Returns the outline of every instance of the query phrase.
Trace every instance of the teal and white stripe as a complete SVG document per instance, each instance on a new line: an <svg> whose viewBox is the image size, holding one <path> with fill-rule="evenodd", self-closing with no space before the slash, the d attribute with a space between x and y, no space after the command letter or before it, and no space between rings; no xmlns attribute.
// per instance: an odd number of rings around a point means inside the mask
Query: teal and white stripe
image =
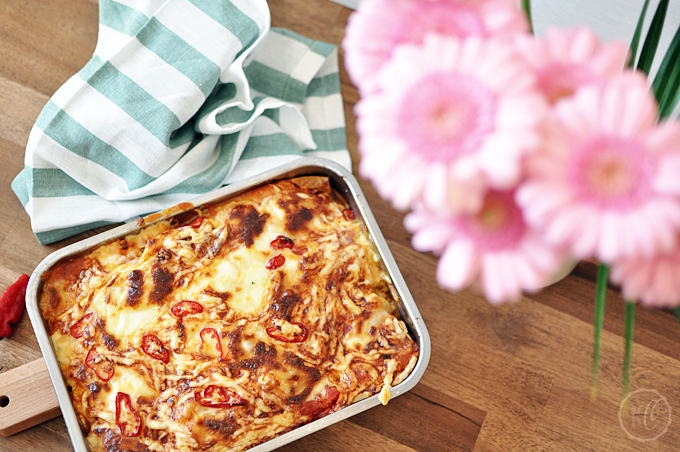
<svg viewBox="0 0 680 452"><path fill-rule="evenodd" d="M337 49L332 45L308 39L287 30L270 28L270 14L265 0L116 0L100 0L99 39L92 60L56 92L39 116L29 136L24 169L11 184L31 218L33 230L42 244L54 242L91 228L120 221L161 210L228 183L232 183L303 156L323 156L351 168L346 142L343 104L340 92Z"/></svg>

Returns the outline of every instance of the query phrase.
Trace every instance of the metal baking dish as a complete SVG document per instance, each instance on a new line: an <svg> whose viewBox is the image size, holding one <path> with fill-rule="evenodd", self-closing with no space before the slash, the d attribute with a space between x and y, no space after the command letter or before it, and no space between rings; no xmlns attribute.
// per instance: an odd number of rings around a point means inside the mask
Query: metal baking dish
<svg viewBox="0 0 680 452"><path fill-rule="evenodd" d="M331 186L344 196L357 215L363 219L369 235L382 259L381 265L391 278L400 313L420 349L420 357L411 374L403 382L391 389L392 398L412 389L422 376L429 361L431 349L429 335L418 310L381 233L356 179L343 167L329 160L318 158L303 158L238 183L227 186L192 200L190 205L182 204L185 209L173 208L146 218L146 225L153 221L168 218L189 209L208 203L234 197L250 189L276 180L308 175L329 176ZM40 276L60 260L78 254L101 244L138 231L141 221L126 224L56 251L44 259L33 272L28 285L26 297L26 307L46 363L74 448L76 452L88 452L87 446L68 393L49 335L38 306L38 300L42 285ZM248 450L254 452L270 451L379 404L378 394L351 405L327 416L263 443Z"/></svg>

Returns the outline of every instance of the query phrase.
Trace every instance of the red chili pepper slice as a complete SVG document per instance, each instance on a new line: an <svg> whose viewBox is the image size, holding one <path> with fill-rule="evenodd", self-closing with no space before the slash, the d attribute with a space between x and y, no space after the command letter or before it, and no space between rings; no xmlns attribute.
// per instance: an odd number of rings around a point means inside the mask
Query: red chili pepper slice
<svg viewBox="0 0 680 452"><path fill-rule="evenodd" d="M161 361L167 364L169 361L170 353L164 346L161 340L157 336L153 335L145 335L142 339L142 350L148 355L153 358Z"/></svg>
<svg viewBox="0 0 680 452"><path fill-rule="evenodd" d="M190 314L202 313L204 310L203 306L199 303L194 301L184 300L174 305L171 309L171 313L177 317L181 318L186 316Z"/></svg>
<svg viewBox="0 0 680 452"><path fill-rule="evenodd" d="M301 329L301 333L293 333L292 337L290 336L286 336L282 334L281 327L277 326L266 328L266 331L269 336L276 340L289 343L297 343L304 342L307 338L308 334L308 330L302 323L296 322L291 322L292 324L297 326Z"/></svg>
<svg viewBox="0 0 680 452"><path fill-rule="evenodd" d="M100 354L92 347L87 354L85 362L87 366L94 371L101 380L105 381L109 381L114 374L115 370L113 363L104 357Z"/></svg>
<svg viewBox="0 0 680 452"><path fill-rule="evenodd" d="M267 260L265 266L268 269L273 270L278 268L282 266L285 262L285 257L279 254Z"/></svg>
<svg viewBox="0 0 680 452"><path fill-rule="evenodd" d="M200 333L200 337L202 342L200 348L205 352L209 352L206 354L212 355L217 351L217 358L220 359L223 357L223 351L221 343L220 338L217 332L214 328L204 328ZM203 346L206 344L211 344L206 347Z"/></svg>
<svg viewBox="0 0 680 452"><path fill-rule="evenodd" d="M317 395L316 399L303 403L301 414L308 416L318 416L330 408L335 401L339 398L340 394L339 390L334 386L326 386L322 392Z"/></svg>
<svg viewBox="0 0 680 452"><path fill-rule="evenodd" d="M120 392L116 394L115 407L116 411L115 416L116 424L121 435L125 437L134 437L140 435L142 424L141 419L136 410L132 407L132 403L129 395L125 393Z"/></svg>
<svg viewBox="0 0 680 452"><path fill-rule="evenodd" d="M70 331L71 336L75 338L79 338L83 336L91 322L92 318L94 317L94 313L88 313L79 320L73 325L71 326Z"/></svg>
<svg viewBox="0 0 680 452"><path fill-rule="evenodd" d="M345 209L342 211L344 218L348 221L350 221L355 220L355 216L354 212L350 209Z"/></svg>
<svg viewBox="0 0 680 452"><path fill-rule="evenodd" d="M280 235L270 243L270 246L274 249L282 249L286 248L290 249L293 248L294 244L293 240L285 236L281 235Z"/></svg>
<svg viewBox="0 0 680 452"><path fill-rule="evenodd" d="M10 335L12 331L10 324L17 323L20 319L24 309L25 303L25 297L26 289L29 279L28 275L22 274L14 283L7 287L0 297L0 337L6 337Z"/></svg>
<svg viewBox="0 0 680 452"><path fill-rule="evenodd" d="M221 408L226 408L236 406L245 405L246 401L237 393L233 390L215 385L211 385L201 391L202 390L195 391L195 400L202 405L206 407Z"/></svg>
<svg viewBox="0 0 680 452"><path fill-rule="evenodd" d="M204 220L204 217L200 216L197 216L190 224L190 226L195 229L197 229L200 227Z"/></svg>

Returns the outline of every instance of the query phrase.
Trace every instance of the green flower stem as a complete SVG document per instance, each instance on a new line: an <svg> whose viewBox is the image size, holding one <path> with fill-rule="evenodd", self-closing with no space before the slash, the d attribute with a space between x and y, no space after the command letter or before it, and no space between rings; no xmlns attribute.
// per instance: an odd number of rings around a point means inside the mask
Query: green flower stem
<svg viewBox="0 0 680 452"><path fill-rule="evenodd" d="M680 97L680 65L677 63L680 58L680 27L678 27L669 46L668 47L652 84L654 94L657 100L659 107L659 122L668 117L673 111Z"/></svg>
<svg viewBox="0 0 680 452"><path fill-rule="evenodd" d="M675 315L679 322L680 322L680 307L677 307L673 309L673 311Z"/></svg>
<svg viewBox="0 0 680 452"><path fill-rule="evenodd" d="M631 52L630 59L627 65L630 68L634 68L636 59L638 47L646 14L649 4L649 0L645 0L634 34L630 47Z"/></svg>
<svg viewBox="0 0 680 452"><path fill-rule="evenodd" d="M522 9L523 9L527 17L529 25L529 32L533 34L533 29L531 11L531 0L521 0Z"/></svg>
<svg viewBox="0 0 680 452"><path fill-rule="evenodd" d="M609 269L609 265L599 263L597 277L595 308L594 325L594 339L593 362L591 388L591 398L595 399L597 396L597 390L599 374L599 368L601 345L601 339L603 326L605 302Z"/></svg>
<svg viewBox="0 0 680 452"><path fill-rule="evenodd" d="M661 34L662 32L668 6L670 0L660 0L652 20L640 53L639 59L637 65L637 69L642 71L645 75L649 75L653 60L656 53Z"/></svg>
<svg viewBox="0 0 680 452"><path fill-rule="evenodd" d="M623 385L623 396L624 400L628 396L630 388L631 366L631 360L633 340L635 317L636 303L628 300L625 303L624 324L625 322L624 339L624 362Z"/></svg>

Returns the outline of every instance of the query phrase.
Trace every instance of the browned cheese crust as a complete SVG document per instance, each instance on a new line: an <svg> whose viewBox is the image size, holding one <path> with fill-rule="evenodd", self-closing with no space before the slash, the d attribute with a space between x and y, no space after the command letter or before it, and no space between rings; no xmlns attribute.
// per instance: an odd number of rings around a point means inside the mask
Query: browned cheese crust
<svg viewBox="0 0 680 452"><path fill-rule="evenodd" d="M389 388L404 380L416 364L418 347L399 318L387 275L380 269L378 256L365 233L361 221L354 218L344 200L330 189L327 178L305 177L265 185L221 203L200 207L172 219L152 223L138 232L57 264L45 275L40 304L75 409L91 451L221 451L244 450L379 392L384 403L389 397Z"/></svg>

